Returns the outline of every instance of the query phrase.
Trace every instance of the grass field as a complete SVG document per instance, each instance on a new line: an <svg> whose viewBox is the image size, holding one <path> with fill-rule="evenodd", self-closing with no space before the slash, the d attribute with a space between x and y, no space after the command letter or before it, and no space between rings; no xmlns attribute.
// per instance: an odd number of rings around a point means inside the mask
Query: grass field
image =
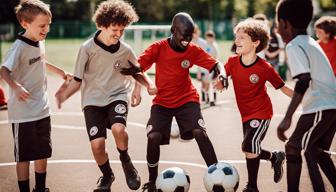
<svg viewBox="0 0 336 192"><path fill-rule="evenodd" d="M80 46L86 39L46 39L46 53L48 61L70 72L73 72L73 67L75 63L78 51ZM220 49L220 59L223 63L231 53L230 51L232 43L232 41L217 41ZM4 58L10 47L13 42L2 42L2 63L4 60ZM142 47L145 48L153 42L149 40L144 40ZM127 41L132 47L133 42Z"/></svg>

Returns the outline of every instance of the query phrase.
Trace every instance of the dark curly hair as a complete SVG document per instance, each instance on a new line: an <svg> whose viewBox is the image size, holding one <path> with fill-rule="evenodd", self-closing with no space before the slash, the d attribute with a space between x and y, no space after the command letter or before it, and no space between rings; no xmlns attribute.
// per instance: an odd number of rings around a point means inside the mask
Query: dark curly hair
<svg viewBox="0 0 336 192"><path fill-rule="evenodd" d="M237 25L234 29L234 33L237 33L238 30L242 30L251 37L252 41L254 42L258 40L260 41L260 43L256 49L256 51L257 53L261 51L267 47L269 39L268 28L267 24L264 22L259 20L253 19L247 19L237 24L239 25Z"/></svg>
<svg viewBox="0 0 336 192"><path fill-rule="evenodd" d="M48 15L51 19L52 15L49 6L49 5L39 0L27 0L25 1L24 1L17 6L16 5L15 10L16 16L19 22L25 21L29 23L33 22L35 18L38 14L43 14Z"/></svg>
<svg viewBox="0 0 336 192"><path fill-rule="evenodd" d="M317 20L314 25L315 28L318 28L324 30L328 35L329 33L329 39L333 39L336 34L336 17L330 16L323 16Z"/></svg>
<svg viewBox="0 0 336 192"><path fill-rule="evenodd" d="M108 0L103 2L98 6L98 7L92 19L95 23L96 23L97 27L107 27L111 25L118 25L127 26L130 24L139 20L139 18L134 9L132 5L122 0Z"/></svg>

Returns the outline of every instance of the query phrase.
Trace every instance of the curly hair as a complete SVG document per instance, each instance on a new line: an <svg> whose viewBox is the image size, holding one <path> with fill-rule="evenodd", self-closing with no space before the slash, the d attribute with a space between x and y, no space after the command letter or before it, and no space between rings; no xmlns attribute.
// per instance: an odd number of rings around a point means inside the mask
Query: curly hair
<svg viewBox="0 0 336 192"><path fill-rule="evenodd" d="M31 23L35 18L38 14L43 14L48 15L51 19L52 15L49 6L49 5L39 0L27 0L25 1L24 1L17 6L16 5L15 10L16 16L19 22L25 21L29 23Z"/></svg>
<svg viewBox="0 0 336 192"><path fill-rule="evenodd" d="M107 27L111 25L119 25L126 26L130 24L139 20L139 18L132 5L122 0L108 0L103 2L98 6L98 7L93 17L92 16L92 20L96 23L97 27Z"/></svg>
<svg viewBox="0 0 336 192"><path fill-rule="evenodd" d="M336 17L330 16L323 16L317 20L314 25L315 28L318 28L324 30L328 35L329 33L329 39L333 39L336 34Z"/></svg>
<svg viewBox="0 0 336 192"><path fill-rule="evenodd" d="M254 42L259 40L261 42L260 43L256 49L256 51L257 53L261 51L267 47L268 43L270 36L269 38L268 28L265 22L259 20L253 19L247 19L237 24L239 25L237 25L234 29L234 33L236 34L238 30L242 30L251 37L252 41Z"/></svg>

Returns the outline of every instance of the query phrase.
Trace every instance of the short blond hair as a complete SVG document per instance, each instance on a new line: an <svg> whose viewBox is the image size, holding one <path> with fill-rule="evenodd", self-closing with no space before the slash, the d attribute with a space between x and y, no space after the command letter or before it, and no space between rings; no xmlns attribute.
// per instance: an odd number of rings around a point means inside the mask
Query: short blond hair
<svg viewBox="0 0 336 192"><path fill-rule="evenodd" d="M16 16L19 22L25 21L29 23L30 23L34 20L37 15L42 14L49 16L51 19L52 17L52 15L48 4L46 4L43 2L39 0L26 0L22 2L17 6L16 5L15 10Z"/></svg>
<svg viewBox="0 0 336 192"><path fill-rule="evenodd" d="M132 5L122 0L109 0L102 2L98 7L93 17L92 18L93 22L95 22L98 28L99 27L107 27L111 25L111 24L115 25L119 25L126 26L130 24L139 20L139 18Z"/></svg>
<svg viewBox="0 0 336 192"><path fill-rule="evenodd" d="M234 33L236 34L238 30L242 30L251 37L252 41L254 42L259 40L261 42L260 43L256 49L256 51L257 53L261 51L267 47L269 40L268 28L266 24L263 22L259 20L251 19L247 19L237 24L239 25L237 25L234 29Z"/></svg>

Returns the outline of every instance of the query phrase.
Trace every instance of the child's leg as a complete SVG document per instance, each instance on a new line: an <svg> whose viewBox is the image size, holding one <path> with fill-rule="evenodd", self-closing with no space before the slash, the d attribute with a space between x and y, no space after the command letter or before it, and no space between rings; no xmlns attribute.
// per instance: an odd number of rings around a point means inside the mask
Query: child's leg
<svg viewBox="0 0 336 192"><path fill-rule="evenodd" d="M133 165L130 157L128 153L128 134L127 134L125 125L121 123L114 123L111 128L112 132L112 133L114 137L118 152L120 153L120 158L124 172L126 177L126 181L130 189L135 190L139 188L141 184L140 180L140 176L139 176L137 171Z"/></svg>
<svg viewBox="0 0 336 192"><path fill-rule="evenodd" d="M40 191L44 191L46 187L46 181L47 163L47 159L39 159L41 160L36 160L34 161L35 171L35 191L39 192Z"/></svg>
<svg viewBox="0 0 336 192"><path fill-rule="evenodd" d="M17 162L16 167L17 176L20 192L30 192L29 179L29 162Z"/></svg>
<svg viewBox="0 0 336 192"><path fill-rule="evenodd" d="M218 162L217 157L214 150L212 143L209 138L204 129L194 129L192 132L193 136L195 139L197 143L203 158L205 161L208 167L213 164Z"/></svg>
<svg viewBox="0 0 336 192"><path fill-rule="evenodd" d="M246 189L247 188L256 189L257 191L257 182L259 167L260 163L260 159L258 155L256 154L245 152L246 162L247 169L248 175L248 181Z"/></svg>

